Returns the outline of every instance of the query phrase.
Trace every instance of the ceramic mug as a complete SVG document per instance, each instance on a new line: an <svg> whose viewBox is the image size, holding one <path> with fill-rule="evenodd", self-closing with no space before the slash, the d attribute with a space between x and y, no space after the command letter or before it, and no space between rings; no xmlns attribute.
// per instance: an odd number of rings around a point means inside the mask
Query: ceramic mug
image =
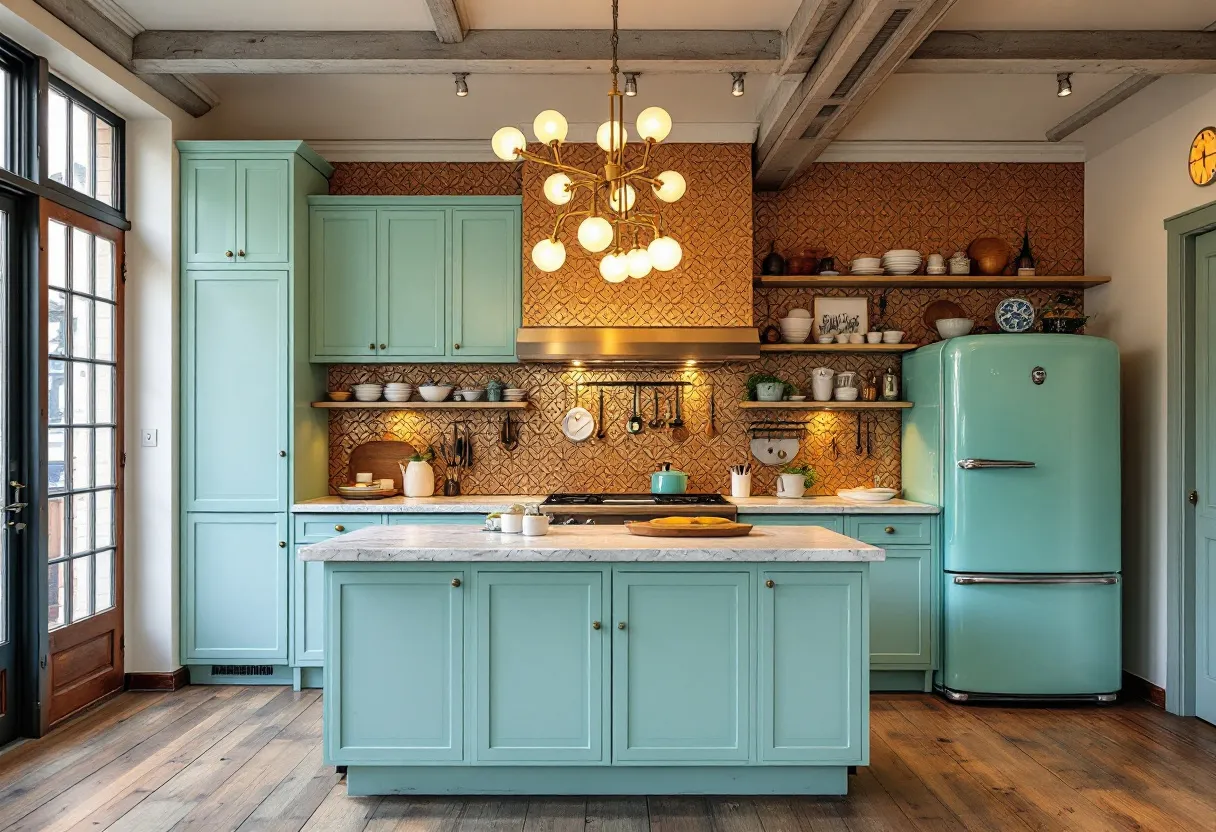
<svg viewBox="0 0 1216 832"><path fill-rule="evenodd" d="M752 477L751 473L744 474L732 473L731 478L731 497L737 499L745 499L751 497L751 485Z"/></svg>
<svg viewBox="0 0 1216 832"><path fill-rule="evenodd" d="M776 496L779 498L788 498L793 499L802 498L806 491L804 474L779 474L777 482L777 489Z"/></svg>
<svg viewBox="0 0 1216 832"><path fill-rule="evenodd" d="M548 534L550 519L547 515L522 515L522 533L526 536L542 536Z"/></svg>
<svg viewBox="0 0 1216 832"><path fill-rule="evenodd" d="M866 341L870 344L876 344L880 343L883 337L883 333L879 331L871 331L866 333Z"/></svg>
<svg viewBox="0 0 1216 832"><path fill-rule="evenodd" d="M501 529L503 533L512 534L518 534L522 532L524 515L518 514L502 514L500 518L501 520Z"/></svg>

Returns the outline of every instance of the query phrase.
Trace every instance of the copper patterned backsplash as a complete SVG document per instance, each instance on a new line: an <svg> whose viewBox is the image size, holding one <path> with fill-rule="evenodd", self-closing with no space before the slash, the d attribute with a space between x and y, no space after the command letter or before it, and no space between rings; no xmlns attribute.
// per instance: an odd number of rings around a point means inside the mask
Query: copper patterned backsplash
<svg viewBox="0 0 1216 832"><path fill-rule="evenodd" d="M329 372L330 389L343 389L362 381L406 381L417 384L431 378L480 387L493 377L529 390L532 408L511 412L522 421L519 447L510 454L497 443L504 412L484 411L404 411L330 410L330 488L346 483L349 454L357 445L389 434L421 448L436 444L456 420L468 419L474 432L474 467L463 476L464 491L477 494L546 493L557 491L649 491L649 474L665 461L690 474L689 491L728 493L730 464L754 462L753 493L773 495L777 470L750 460L748 426L755 421L776 418L805 420L806 428L798 462L807 461L819 476L811 494L833 494L839 488L861 485L900 486L899 414L893 411L870 414L873 456L866 457L863 426L863 452L857 453L857 415L843 412L744 411L740 406L749 374L760 371L772 372L804 388L809 387L809 369L819 363L795 356L771 356L753 364L738 364L705 371L583 371L546 366L502 365L334 365ZM605 408L606 438L574 444L560 433L561 418L574 403L576 379L580 382L580 404L597 415L599 393L584 382L628 379L689 380L682 409L689 436L682 442L675 441L669 428L630 436L623 427L632 409L631 390L607 387ZM855 356L831 362L839 369L880 370L899 361ZM709 440L705 435L711 391L715 399L718 436ZM643 394L642 413L648 422L653 414L653 401L648 390Z"/></svg>

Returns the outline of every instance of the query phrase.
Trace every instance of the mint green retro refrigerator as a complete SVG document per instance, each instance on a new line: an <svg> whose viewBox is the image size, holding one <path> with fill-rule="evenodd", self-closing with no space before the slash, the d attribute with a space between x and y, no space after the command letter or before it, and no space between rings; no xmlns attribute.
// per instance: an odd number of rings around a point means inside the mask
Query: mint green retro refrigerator
<svg viewBox="0 0 1216 832"><path fill-rule="evenodd" d="M906 413L902 431L903 483L906 498L942 505L943 585L942 667L937 682L946 696L956 701L987 699L1061 699L1112 701L1121 684L1121 602L1119 355L1110 340L1078 335L1004 334L959 337L918 349L903 358L904 394L915 406Z"/></svg>

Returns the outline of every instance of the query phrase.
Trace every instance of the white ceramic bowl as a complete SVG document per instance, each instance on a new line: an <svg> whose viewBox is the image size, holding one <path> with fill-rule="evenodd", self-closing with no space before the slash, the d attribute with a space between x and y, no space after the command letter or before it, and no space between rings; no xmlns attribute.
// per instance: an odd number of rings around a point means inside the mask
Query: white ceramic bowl
<svg viewBox="0 0 1216 832"><path fill-rule="evenodd" d="M412 396L412 392L402 392L386 391L384 394L384 399L389 402L408 402Z"/></svg>
<svg viewBox="0 0 1216 832"><path fill-rule="evenodd" d="M834 398L839 401L856 401L858 397L858 389L855 387L837 387L834 391Z"/></svg>
<svg viewBox="0 0 1216 832"><path fill-rule="evenodd" d="M967 335L972 330L974 323L973 319L959 318L944 318L936 321L936 327L941 337L945 339Z"/></svg>
<svg viewBox="0 0 1216 832"><path fill-rule="evenodd" d="M788 319L811 319L811 313L807 310L803 308L793 308L788 311L786 317Z"/></svg>
<svg viewBox="0 0 1216 832"><path fill-rule="evenodd" d="M424 401L431 402L440 402L446 400L453 390L452 385L422 385L417 389Z"/></svg>
<svg viewBox="0 0 1216 832"><path fill-rule="evenodd" d="M832 335L820 335L817 340L819 344L831 344L835 342L835 337Z"/></svg>
<svg viewBox="0 0 1216 832"><path fill-rule="evenodd" d="M468 402L477 401L483 398L485 390L481 389L464 389L460 391L464 400Z"/></svg>
<svg viewBox="0 0 1216 832"><path fill-rule="evenodd" d="M884 256L901 257L913 257L918 259L921 257L921 253L917 250L903 249L894 249L886 252Z"/></svg>
<svg viewBox="0 0 1216 832"><path fill-rule="evenodd" d="M354 391L354 396L357 401L364 402L372 402L380 400L382 393L382 389L378 387L371 389L360 389L356 388Z"/></svg>
<svg viewBox="0 0 1216 832"><path fill-rule="evenodd" d="M904 331L887 330L882 332L882 342L888 344L897 344L901 342L904 336Z"/></svg>

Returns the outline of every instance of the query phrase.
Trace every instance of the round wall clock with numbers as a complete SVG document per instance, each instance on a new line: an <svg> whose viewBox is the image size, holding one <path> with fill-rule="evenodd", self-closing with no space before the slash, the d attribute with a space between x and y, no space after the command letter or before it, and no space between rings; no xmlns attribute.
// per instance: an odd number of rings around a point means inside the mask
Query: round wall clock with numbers
<svg viewBox="0 0 1216 832"><path fill-rule="evenodd" d="M1197 185L1204 186L1212 183L1216 176L1216 127L1206 127L1197 134L1190 147L1188 158L1188 168L1191 179Z"/></svg>

